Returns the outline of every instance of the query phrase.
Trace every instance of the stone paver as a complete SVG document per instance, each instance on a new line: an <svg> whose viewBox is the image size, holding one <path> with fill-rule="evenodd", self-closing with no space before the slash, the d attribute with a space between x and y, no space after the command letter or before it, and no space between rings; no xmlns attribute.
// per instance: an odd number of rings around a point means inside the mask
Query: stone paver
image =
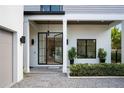
<svg viewBox="0 0 124 93"><path fill-rule="evenodd" d="M44 67L44 69L38 68L40 69L34 68L31 72L33 73L27 74L26 74L24 79L20 82L16 84L13 86L11 87L14 88L112 88L110 87L115 88L124 88L124 78L88 78L76 79L68 78L67 75L63 74L61 71L61 69L51 69L53 68L49 69L45 69Z"/></svg>

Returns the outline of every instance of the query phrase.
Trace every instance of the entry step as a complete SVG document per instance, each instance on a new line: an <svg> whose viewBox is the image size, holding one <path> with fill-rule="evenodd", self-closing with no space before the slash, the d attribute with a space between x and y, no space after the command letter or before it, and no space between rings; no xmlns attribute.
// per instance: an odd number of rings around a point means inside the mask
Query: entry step
<svg viewBox="0 0 124 93"><path fill-rule="evenodd" d="M31 67L31 72L29 73L56 73L61 72L62 74L62 67L33 67L32 69Z"/></svg>
<svg viewBox="0 0 124 93"><path fill-rule="evenodd" d="M54 66L52 67L48 67L48 69L61 69L63 67Z"/></svg>

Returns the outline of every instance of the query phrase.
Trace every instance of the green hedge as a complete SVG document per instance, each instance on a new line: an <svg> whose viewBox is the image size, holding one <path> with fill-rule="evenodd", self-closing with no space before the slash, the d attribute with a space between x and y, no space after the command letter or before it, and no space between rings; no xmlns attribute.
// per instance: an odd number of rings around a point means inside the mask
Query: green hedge
<svg viewBox="0 0 124 93"><path fill-rule="evenodd" d="M109 64L103 63L105 64L76 64L70 65L70 75L73 76L124 76L124 64Z"/></svg>

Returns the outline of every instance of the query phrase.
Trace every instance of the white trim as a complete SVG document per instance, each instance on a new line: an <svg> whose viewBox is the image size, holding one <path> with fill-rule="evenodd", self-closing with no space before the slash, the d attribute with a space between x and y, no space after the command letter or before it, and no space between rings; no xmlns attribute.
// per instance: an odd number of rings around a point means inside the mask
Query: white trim
<svg viewBox="0 0 124 93"><path fill-rule="evenodd" d="M40 21L41 19L41 21L45 20L54 21L56 20L57 21L67 20L72 21L70 20L85 21L113 21L111 20L115 21L119 21L124 20L124 13L119 14L115 13L107 14L100 13L96 14L92 14L88 13L84 14L77 13L77 14L72 13L70 14L66 13L65 15L35 15L25 16L25 20L27 20L31 21L36 20Z"/></svg>
<svg viewBox="0 0 124 93"><path fill-rule="evenodd" d="M68 76L68 78L73 79L86 79L84 78L88 79L99 78L124 78L124 76Z"/></svg>
<svg viewBox="0 0 124 93"><path fill-rule="evenodd" d="M67 73L67 20L63 20L63 73Z"/></svg>
<svg viewBox="0 0 124 93"><path fill-rule="evenodd" d="M113 13L109 14L65 14L65 18L68 20L76 20L81 21L79 20L84 21L105 21L118 20L119 21L124 20L124 14L118 14ZM92 16L92 17L91 18L91 16Z"/></svg>
<svg viewBox="0 0 124 93"><path fill-rule="evenodd" d="M29 24L29 20L26 20L24 23L24 31L23 29L24 33L23 31L24 36L26 36L26 38L24 46L23 54L24 60L23 58L24 66L24 72L27 72L25 73L30 72L30 66L29 68L30 64L30 58L29 60L30 56L30 38L29 40L30 36Z"/></svg>
<svg viewBox="0 0 124 93"><path fill-rule="evenodd" d="M17 62L17 33L13 33L13 82L16 82L18 77L17 68L18 67Z"/></svg>
<svg viewBox="0 0 124 93"><path fill-rule="evenodd" d="M3 30L10 32L17 32L13 30L8 28L1 25L0 24L0 29Z"/></svg>
<svg viewBox="0 0 124 93"><path fill-rule="evenodd" d="M124 21L122 21L121 25L122 23L121 27L122 25L121 29L122 27L121 36L121 49L122 47L121 52L121 61L124 65Z"/></svg>
<svg viewBox="0 0 124 93"><path fill-rule="evenodd" d="M41 21L48 20L53 21L57 20L55 21L62 21L64 16L66 15L31 15L29 16L25 16L25 20L28 19L26 20L32 21L36 20Z"/></svg>
<svg viewBox="0 0 124 93"><path fill-rule="evenodd" d="M109 28L113 27L121 23L121 21L116 21L112 22L110 25L109 23Z"/></svg>

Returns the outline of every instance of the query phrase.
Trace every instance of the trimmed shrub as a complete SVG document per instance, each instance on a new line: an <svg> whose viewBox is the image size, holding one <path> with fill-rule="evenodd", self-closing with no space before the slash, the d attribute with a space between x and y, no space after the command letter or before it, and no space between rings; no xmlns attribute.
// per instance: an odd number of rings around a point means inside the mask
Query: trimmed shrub
<svg viewBox="0 0 124 93"><path fill-rule="evenodd" d="M70 65L70 76L124 76L124 64L109 64L103 63L101 64L76 64Z"/></svg>

